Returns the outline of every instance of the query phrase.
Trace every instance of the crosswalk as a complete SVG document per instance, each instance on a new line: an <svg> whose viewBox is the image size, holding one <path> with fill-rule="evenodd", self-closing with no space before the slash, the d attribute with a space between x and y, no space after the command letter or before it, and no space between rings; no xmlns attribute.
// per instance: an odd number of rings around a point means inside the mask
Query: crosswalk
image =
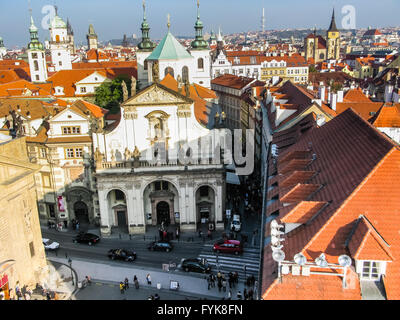
<svg viewBox="0 0 400 320"><path fill-rule="evenodd" d="M216 253L212 251L213 244L205 244L202 250L198 256L198 258L202 259L206 259L211 266L213 272L221 271L223 273L227 274L230 272L238 272L239 279L243 280L252 274L257 280L260 267L260 249L256 247L249 248L245 248L242 254L237 256L233 254L224 254L220 253L217 258ZM244 270L244 266L246 266L246 271Z"/></svg>

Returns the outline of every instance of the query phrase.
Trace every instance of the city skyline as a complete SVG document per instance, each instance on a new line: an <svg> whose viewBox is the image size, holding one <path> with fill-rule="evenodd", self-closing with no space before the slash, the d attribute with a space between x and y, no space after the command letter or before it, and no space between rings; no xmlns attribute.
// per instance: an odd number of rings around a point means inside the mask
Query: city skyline
<svg viewBox="0 0 400 320"><path fill-rule="evenodd" d="M322 3L312 0L298 1L286 0L276 3L270 4L264 0L251 0L244 5L238 0L232 0L228 8L225 1L219 1L201 0L200 5L200 16L203 23L205 32L216 31L221 27L223 34L228 34L261 30L261 19L263 7L265 10L265 30L299 29L310 28L326 29L331 16L332 8L335 8L337 24L340 29L343 15L341 11L344 5L353 5L356 11L356 28L366 28L370 26L378 28L398 26L395 16L391 17L386 15L387 12L396 12L400 7L400 3L392 0L386 0L378 2L357 0L349 1L326 1ZM77 42L84 42L89 24L93 24L100 41L107 41L113 39L120 39L125 33L129 38L135 33L139 39L141 35L140 26L143 17L142 0L129 1L125 0L115 0L112 5L104 0L95 1L91 0L79 1L81 10L76 10L76 0L68 1L31 0L31 4L34 20L39 29L39 37L42 42L49 37L48 30L44 30L41 24L47 13L42 13L43 6L57 4L59 14L65 21L69 18ZM153 40L161 39L167 31L167 14L171 13L171 32L177 36L194 36L194 23L197 13L195 0L170 0L166 1L154 0L146 0L147 19L150 25L150 35ZM17 6L12 6L10 1L0 3L0 7L2 14L0 21L0 35L4 40L6 46L10 48L17 46L24 47L29 41L29 5L27 0L17 0ZM373 18L367 13L371 11L375 13ZM236 23L239 18L244 22L239 25ZM225 12L225 18L221 18L221 12Z"/></svg>

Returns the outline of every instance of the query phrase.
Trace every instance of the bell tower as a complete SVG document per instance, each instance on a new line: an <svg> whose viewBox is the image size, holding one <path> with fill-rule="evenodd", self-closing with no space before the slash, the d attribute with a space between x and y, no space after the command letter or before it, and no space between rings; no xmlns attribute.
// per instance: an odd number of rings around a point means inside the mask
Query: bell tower
<svg viewBox="0 0 400 320"><path fill-rule="evenodd" d="M330 26L327 32L327 59L333 59L338 60L340 57L340 31L337 29L335 19L335 12L333 8L333 11Z"/></svg>

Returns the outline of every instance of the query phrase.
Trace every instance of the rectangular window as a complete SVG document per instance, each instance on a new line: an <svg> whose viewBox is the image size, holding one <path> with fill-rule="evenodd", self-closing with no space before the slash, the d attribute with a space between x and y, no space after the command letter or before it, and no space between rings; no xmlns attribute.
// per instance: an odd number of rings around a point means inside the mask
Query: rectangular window
<svg viewBox="0 0 400 320"><path fill-rule="evenodd" d="M81 129L80 126L76 126L72 127L62 127L63 136L64 135L79 134L81 133Z"/></svg>
<svg viewBox="0 0 400 320"><path fill-rule="evenodd" d="M66 152L66 158L74 158L74 149L72 148L67 148L65 154Z"/></svg>
<svg viewBox="0 0 400 320"><path fill-rule="evenodd" d="M47 188L51 188L51 180L50 173L42 173L42 181L43 187Z"/></svg>
<svg viewBox="0 0 400 320"><path fill-rule="evenodd" d="M86 93L86 87L81 87L80 90L81 93Z"/></svg>
<svg viewBox="0 0 400 320"><path fill-rule="evenodd" d="M32 53L32 59L37 59L38 57L37 53Z"/></svg>
<svg viewBox="0 0 400 320"><path fill-rule="evenodd" d="M47 204L48 212L49 216L53 218L55 217L55 208L54 204Z"/></svg>
<svg viewBox="0 0 400 320"><path fill-rule="evenodd" d="M380 272L380 262L372 261L365 261L363 262L361 278L364 280L379 280L380 278L381 273Z"/></svg>
<svg viewBox="0 0 400 320"><path fill-rule="evenodd" d="M46 148L40 148L40 158L46 158L47 156Z"/></svg>
<svg viewBox="0 0 400 320"><path fill-rule="evenodd" d="M35 253L34 246L33 242L31 242L30 241L29 246L31 257L34 257Z"/></svg>
<svg viewBox="0 0 400 320"><path fill-rule="evenodd" d="M83 158L83 148L75 148L75 157L78 158Z"/></svg>

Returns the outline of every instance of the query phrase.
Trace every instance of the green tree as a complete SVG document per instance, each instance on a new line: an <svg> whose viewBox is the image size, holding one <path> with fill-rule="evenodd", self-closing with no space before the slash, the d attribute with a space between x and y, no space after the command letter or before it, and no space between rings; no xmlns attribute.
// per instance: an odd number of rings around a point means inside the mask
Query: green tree
<svg viewBox="0 0 400 320"><path fill-rule="evenodd" d="M317 70L314 65L310 65L309 68L309 73L313 73L317 72Z"/></svg>
<svg viewBox="0 0 400 320"><path fill-rule="evenodd" d="M131 78L127 75L119 75L110 82L105 82L96 89L95 96L95 103L101 107L109 110L119 112L119 106L122 102L123 98L122 81L124 81L129 89L131 85Z"/></svg>

